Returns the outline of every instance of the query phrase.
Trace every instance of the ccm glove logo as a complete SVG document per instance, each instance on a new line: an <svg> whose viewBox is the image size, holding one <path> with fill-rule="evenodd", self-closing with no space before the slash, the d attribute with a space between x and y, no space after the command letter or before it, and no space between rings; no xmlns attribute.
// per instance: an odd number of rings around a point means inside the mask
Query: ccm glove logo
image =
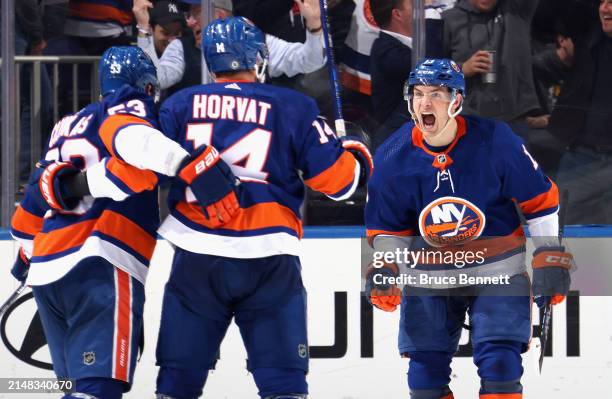
<svg viewBox="0 0 612 399"><path fill-rule="evenodd" d="M557 263L565 265L570 266L572 261L572 258L567 256L549 255L547 255L545 261L547 263Z"/></svg>
<svg viewBox="0 0 612 399"><path fill-rule="evenodd" d="M532 266L534 269L548 267L560 267L566 269L571 269L574 264L574 260L572 254L562 251L540 251L542 250L534 252L534 257L532 262Z"/></svg>

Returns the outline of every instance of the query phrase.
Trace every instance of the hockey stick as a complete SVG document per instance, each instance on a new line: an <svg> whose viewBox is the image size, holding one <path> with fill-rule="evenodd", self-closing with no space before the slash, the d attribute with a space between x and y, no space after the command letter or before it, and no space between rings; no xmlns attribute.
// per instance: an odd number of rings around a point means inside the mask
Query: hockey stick
<svg viewBox="0 0 612 399"><path fill-rule="evenodd" d="M16 301L27 286L24 281L20 285L14 292L4 303L0 308L0 318L1 318L9 307Z"/></svg>
<svg viewBox="0 0 612 399"><path fill-rule="evenodd" d="M550 303L544 307L541 324L540 341L541 345L538 363L539 369L539 373L541 374L546 348L550 331L552 317L553 305ZM565 218L569 194L568 190L563 190L561 195L559 217L559 231L558 233L559 245L561 245L564 231Z"/></svg>
<svg viewBox="0 0 612 399"><path fill-rule="evenodd" d="M328 17L327 8L328 10L327 0L319 0L320 5L321 21L323 32L325 48L327 60L327 66L331 88L334 98L333 106L335 121L335 129L338 137L342 137L346 135L346 129L342 111L341 92L338 74L335 63L333 52L333 46Z"/></svg>

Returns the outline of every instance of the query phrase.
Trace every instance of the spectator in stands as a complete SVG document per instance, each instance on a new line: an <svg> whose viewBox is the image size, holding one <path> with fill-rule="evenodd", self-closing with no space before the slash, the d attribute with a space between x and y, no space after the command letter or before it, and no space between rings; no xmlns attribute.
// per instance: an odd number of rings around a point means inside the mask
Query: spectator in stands
<svg viewBox="0 0 612 399"><path fill-rule="evenodd" d="M132 10L132 0L70 0L68 14L64 24L64 36L50 43L46 54L55 55L101 55L107 48L117 45L130 45L132 38L132 25L133 19Z"/></svg>
<svg viewBox="0 0 612 399"><path fill-rule="evenodd" d="M525 119L532 112L537 112L539 106L533 83L530 25L539 1L531 0L458 0L454 8L445 11L442 15L444 22L444 55L461 64L465 75L468 95L464 104L464 112L500 119L509 123L514 131L524 138L528 137L529 129Z"/></svg>
<svg viewBox="0 0 612 399"><path fill-rule="evenodd" d="M588 33L574 37L575 54L569 75L563 87L550 119L550 130L571 147L561 159L557 181L561 189L569 190L569 203L567 207L567 224L612 224L612 137L611 133L612 121L612 98L609 91L612 85L612 0L601 0L599 7L599 23L593 25Z"/></svg>
<svg viewBox="0 0 612 399"><path fill-rule="evenodd" d="M317 0L307 0L299 3L301 11L306 19L306 23L309 28L306 43L289 43L270 35L266 35L266 41L270 55L267 69L270 76L277 76L284 73L289 76L311 72L322 67L325 61L323 50L323 43L320 16L320 11ZM201 65L202 57L200 49L201 33L202 29L201 20L201 8L199 0L181 0L189 5L187 24L192 29L193 35L185 36L170 43L159 61L158 76L162 89L168 89L167 96L185 87L201 83ZM215 0L215 18L231 16L231 2L227 0Z"/></svg>
<svg viewBox="0 0 612 399"><path fill-rule="evenodd" d="M159 68L159 59L170 42L175 39L182 36L182 32L185 26L185 19L183 14L176 3L168 1L159 1L154 4L147 0L134 0L133 12L137 23L138 35L138 46L150 55L157 68ZM153 57L153 48L156 56L157 57Z"/></svg>
<svg viewBox="0 0 612 399"><path fill-rule="evenodd" d="M232 0L233 8L233 13L237 16L243 16L254 22L263 32L277 37L289 42L304 42L306 38L307 21L299 5L300 0Z"/></svg>
<svg viewBox="0 0 612 399"><path fill-rule="evenodd" d="M371 10L375 22L381 29L378 38L373 42L370 58L370 71L372 82L372 102L374 117L382 126L376 133L373 141L376 148L390 134L410 119L406 104L403 98L403 87L412 67L412 37L413 9L412 0L370 0ZM426 55L433 58L441 58L442 23L437 9L431 8L432 0L426 0Z"/></svg>
<svg viewBox="0 0 612 399"><path fill-rule="evenodd" d="M565 31L561 24L552 22L548 27L553 26L556 33L552 32L532 41L534 84L538 99L539 109L537 113L526 117L526 121L530 129L529 138L529 151L537 161L544 172L549 176L556 176L559 162L565 150L563 143L550 133L548 129L550 114L559 92L559 88L568 73L573 57L573 43L570 37L566 35ZM544 42L544 38L553 42Z"/></svg>
<svg viewBox="0 0 612 399"><path fill-rule="evenodd" d="M31 139L33 134L40 135L39 140L42 146L36 151L42 151L47 132L52 125L52 110L51 103L52 89L48 74L45 68L40 68L40 96L41 111L36 110L41 121L41 126L32 132L31 119L32 115L31 102L31 83L33 79L33 69L31 63L24 63L21 72L19 85L20 89L20 113L19 166L19 180L25 183L30 172L31 163ZM23 0L15 3L15 56L25 55L40 56L46 45L43 33L42 10L37 0Z"/></svg>
<svg viewBox="0 0 612 399"><path fill-rule="evenodd" d="M548 122L553 105L554 97L551 93L554 86L558 85L564 80L573 61L574 49L573 42L561 25L557 25L557 32L554 38L554 43L544 43L537 41L532 42L533 53L533 69L536 93L537 93L542 114L540 116L526 117L530 128L547 128Z"/></svg>

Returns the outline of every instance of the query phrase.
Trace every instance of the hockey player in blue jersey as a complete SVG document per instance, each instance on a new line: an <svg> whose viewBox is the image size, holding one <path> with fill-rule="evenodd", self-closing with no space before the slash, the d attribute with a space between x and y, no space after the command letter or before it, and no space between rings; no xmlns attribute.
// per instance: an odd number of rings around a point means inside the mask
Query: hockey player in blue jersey
<svg viewBox="0 0 612 399"><path fill-rule="evenodd" d="M519 138L503 123L473 116L459 116L466 93L463 74L457 64L449 60L428 59L419 63L411 73L405 87L405 97L413 120L400 128L378 150L375 157L376 168L369 183L365 218L369 242L377 252L405 248L421 253L422 259L411 264L404 259L369 267L366 276L366 294L373 305L385 311L394 311L400 304L399 352L409 358L408 383L411 399L452 399L453 395L449 387L452 358L457 348L466 313L468 313L474 360L481 380L480 399L522 399L521 377L523 372L521 354L527 349L531 336L531 289L539 306L559 302L568 293L572 258L558 242L558 192L554 183L544 175ZM530 285L525 266L525 240L515 202L524 215L536 248L533 261L533 281ZM395 277L404 273L415 278L402 290L382 277ZM473 262L455 261L457 254L481 251L479 260ZM474 284L475 278L501 276L508 276L497 284ZM437 251L449 251L451 258L426 258Z"/></svg>
<svg viewBox="0 0 612 399"><path fill-rule="evenodd" d="M167 99L160 110L160 126L164 133L190 151L205 143L216 148L240 181L240 210L232 220L220 227L213 226L204 217L184 183L175 180L169 195L170 214L160 228L159 234L176 246L171 273L165 289L156 361L160 367L157 383L158 398L190 399L200 397L209 373L216 363L220 345L232 318L239 328L248 354L247 368L253 376L261 397L268 399L297 399L307 397L308 345L306 330L306 296L301 277L298 246L302 233L300 209L304 196L304 184L337 200L350 197L360 183L364 185L372 168L371 157L363 144L354 140L340 141L326 124L317 117L319 112L313 100L295 91L258 83L264 75L267 53L263 33L246 19L237 17L213 21L205 30L202 47L208 70L214 74L215 83L186 88Z"/></svg>
<svg viewBox="0 0 612 399"><path fill-rule="evenodd" d="M143 319L144 285L156 240L156 231L159 226L157 192L158 174L175 176L189 186L202 207L203 216L211 225L226 222L238 208L233 173L208 147L203 146L191 154L157 130L157 112L154 104L157 82L155 67L149 58L138 47L113 47L105 52L100 63L101 100L59 121L52 131L45 159L34 172L24 198L13 217L11 232L22 246L12 272L14 276L32 286L57 377L76 379L75 392L64 398L120 398L132 383Z"/></svg>

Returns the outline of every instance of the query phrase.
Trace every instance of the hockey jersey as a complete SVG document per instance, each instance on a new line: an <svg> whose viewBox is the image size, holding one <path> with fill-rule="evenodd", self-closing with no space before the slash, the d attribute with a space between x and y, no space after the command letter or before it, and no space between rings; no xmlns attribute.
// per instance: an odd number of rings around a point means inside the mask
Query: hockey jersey
<svg viewBox="0 0 612 399"><path fill-rule="evenodd" d="M70 0L69 5L69 9L64 28L66 34L84 37L114 37L123 34L131 34L131 25L134 20L132 10L133 2L130 0Z"/></svg>
<svg viewBox="0 0 612 399"><path fill-rule="evenodd" d="M454 141L441 152L435 152L425 144L422 133L412 122L405 124L380 147L375 156L376 169L368 186L368 199L365 211L367 234L371 243L376 237L395 236L414 236L419 238L412 240L412 250L435 251L450 251L455 254L461 251L481 251L482 261L456 264L452 255L446 262L432 256L411 267L417 270L425 269L432 273L465 272L477 275L502 272L516 274L525 270L525 240L519 217L515 207L516 202L530 224L549 218L555 218L558 210L558 191L556 185L544 175L536 162L527 151L521 139L504 123L477 117L457 117L458 132Z"/></svg>
<svg viewBox="0 0 612 399"><path fill-rule="evenodd" d="M159 234L177 246L192 252L239 258L256 258L282 254L298 255L298 242L302 235L300 208L305 194L304 184L337 200L347 198L353 193L358 183L359 166L354 157L343 149L332 130L317 116L319 112L313 100L293 90L256 83L226 81L184 89L165 101L160 111L160 128L170 139L179 143L189 152L204 144L214 146L241 181L239 198L241 209L238 215L219 229L213 229L204 216L190 189L178 179L174 179L169 196L170 214L160 227Z"/></svg>
<svg viewBox="0 0 612 399"><path fill-rule="evenodd" d="M124 270L144 283L156 240L156 231L159 225L157 190L158 176L151 171L124 167L114 151L114 137L117 130L136 124L143 124L153 127L157 125L156 113L152 99L127 85L112 94L104 97L100 102L91 104L72 115L66 116L56 124L51 134L46 155L47 160L71 161L78 167L84 170L102 165L102 173L95 176L89 174L87 179L98 179L88 185L109 185L129 199L119 202L106 198L85 197L73 211L63 213L50 211L46 214L30 196L26 196L16 211L12 221L11 232L31 258L31 265L27 281L28 285L43 285L58 280L82 259L91 256L101 256L119 268Z"/></svg>

